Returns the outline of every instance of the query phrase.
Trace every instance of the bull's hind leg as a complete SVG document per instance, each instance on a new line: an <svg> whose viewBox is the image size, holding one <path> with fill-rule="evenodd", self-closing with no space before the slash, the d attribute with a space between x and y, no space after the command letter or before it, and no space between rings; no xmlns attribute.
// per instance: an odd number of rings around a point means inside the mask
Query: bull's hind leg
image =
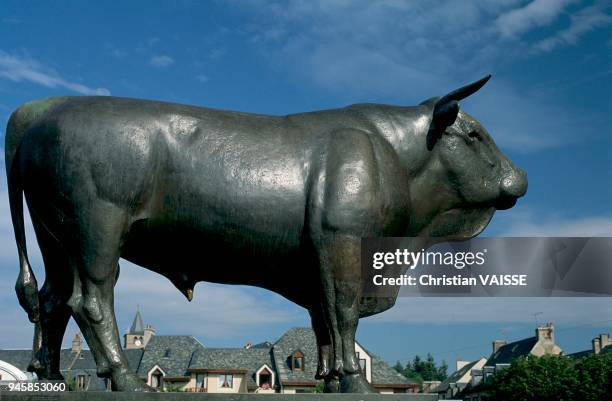
<svg viewBox="0 0 612 401"><path fill-rule="evenodd" d="M112 390L125 391L147 391L152 390L130 370L127 360L122 349L114 311L114 287L118 271L118 262L120 255L121 238L126 227L127 212L115 206L96 199L94 207L90 207L81 214L81 222L77 228L79 233L78 244L75 254L75 261L78 273L76 276L72 295L68 303L72 310L74 317L86 338L89 345L92 350L98 367L98 376L112 378Z"/></svg>
<svg viewBox="0 0 612 401"><path fill-rule="evenodd" d="M61 345L70 316L70 310L67 305L72 286L71 271L68 258L61 246L55 238L41 223L34 219L33 223L45 266L45 282L39 294L40 320L36 330L34 343L40 345L30 364L29 370L35 372L40 379L62 380L63 378L60 372L60 355Z"/></svg>

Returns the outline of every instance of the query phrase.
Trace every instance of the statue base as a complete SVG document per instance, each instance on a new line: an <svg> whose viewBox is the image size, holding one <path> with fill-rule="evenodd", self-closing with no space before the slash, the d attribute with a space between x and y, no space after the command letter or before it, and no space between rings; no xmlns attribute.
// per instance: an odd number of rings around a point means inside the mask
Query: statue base
<svg viewBox="0 0 612 401"><path fill-rule="evenodd" d="M0 392L0 401L116 401L193 401L197 400L208 401L335 401L434 401L438 399L437 394L424 394L418 393L414 394L321 394L317 393L301 394L260 394L248 393L224 394L202 393L154 393L122 392L56 392L52 393L34 392Z"/></svg>

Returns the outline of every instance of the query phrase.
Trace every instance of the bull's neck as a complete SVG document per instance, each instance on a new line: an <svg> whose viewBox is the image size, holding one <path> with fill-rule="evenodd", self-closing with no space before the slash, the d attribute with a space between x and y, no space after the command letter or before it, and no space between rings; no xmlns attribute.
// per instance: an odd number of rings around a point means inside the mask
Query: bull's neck
<svg viewBox="0 0 612 401"><path fill-rule="evenodd" d="M377 133L381 135L389 142L396 152L403 166L411 177L416 176L427 163L430 157L431 151L427 150L426 139L431 120L431 109L425 105L410 107L405 107L381 105L356 105Z"/></svg>

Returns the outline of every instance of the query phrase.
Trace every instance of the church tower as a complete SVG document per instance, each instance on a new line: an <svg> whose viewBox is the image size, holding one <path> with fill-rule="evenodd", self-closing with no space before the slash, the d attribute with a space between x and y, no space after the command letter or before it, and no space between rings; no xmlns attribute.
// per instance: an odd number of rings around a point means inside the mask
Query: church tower
<svg viewBox="0 0 612 401"><path fill-rule="evenodd" d="M136 314L130 329L124 336L124 349L138 349L145 348L148 342L153 335L155 335L155 330L153 326L149 325L144 325L139 309Z"/></svg>

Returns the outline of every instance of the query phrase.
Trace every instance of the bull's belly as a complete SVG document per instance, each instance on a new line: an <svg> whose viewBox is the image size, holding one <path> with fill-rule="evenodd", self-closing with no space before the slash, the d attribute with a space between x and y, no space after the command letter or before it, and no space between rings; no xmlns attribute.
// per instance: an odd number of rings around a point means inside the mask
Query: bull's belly
<svg viewBox="0 0 612 401"><path fill-rule="evenodd" d="M125 239L120 253L124 259L165 276L182 291L186 288L193 288L195 283L203 281L216 283L249 285L267 289L279 293L294 302L306 307L313 301L313 289L317 288L318 270L316 263L297 239L271 235L255 235L249 232L235 231L218 232L190 227L167 225L162 227L143 220L134 224Z"/></svg>

